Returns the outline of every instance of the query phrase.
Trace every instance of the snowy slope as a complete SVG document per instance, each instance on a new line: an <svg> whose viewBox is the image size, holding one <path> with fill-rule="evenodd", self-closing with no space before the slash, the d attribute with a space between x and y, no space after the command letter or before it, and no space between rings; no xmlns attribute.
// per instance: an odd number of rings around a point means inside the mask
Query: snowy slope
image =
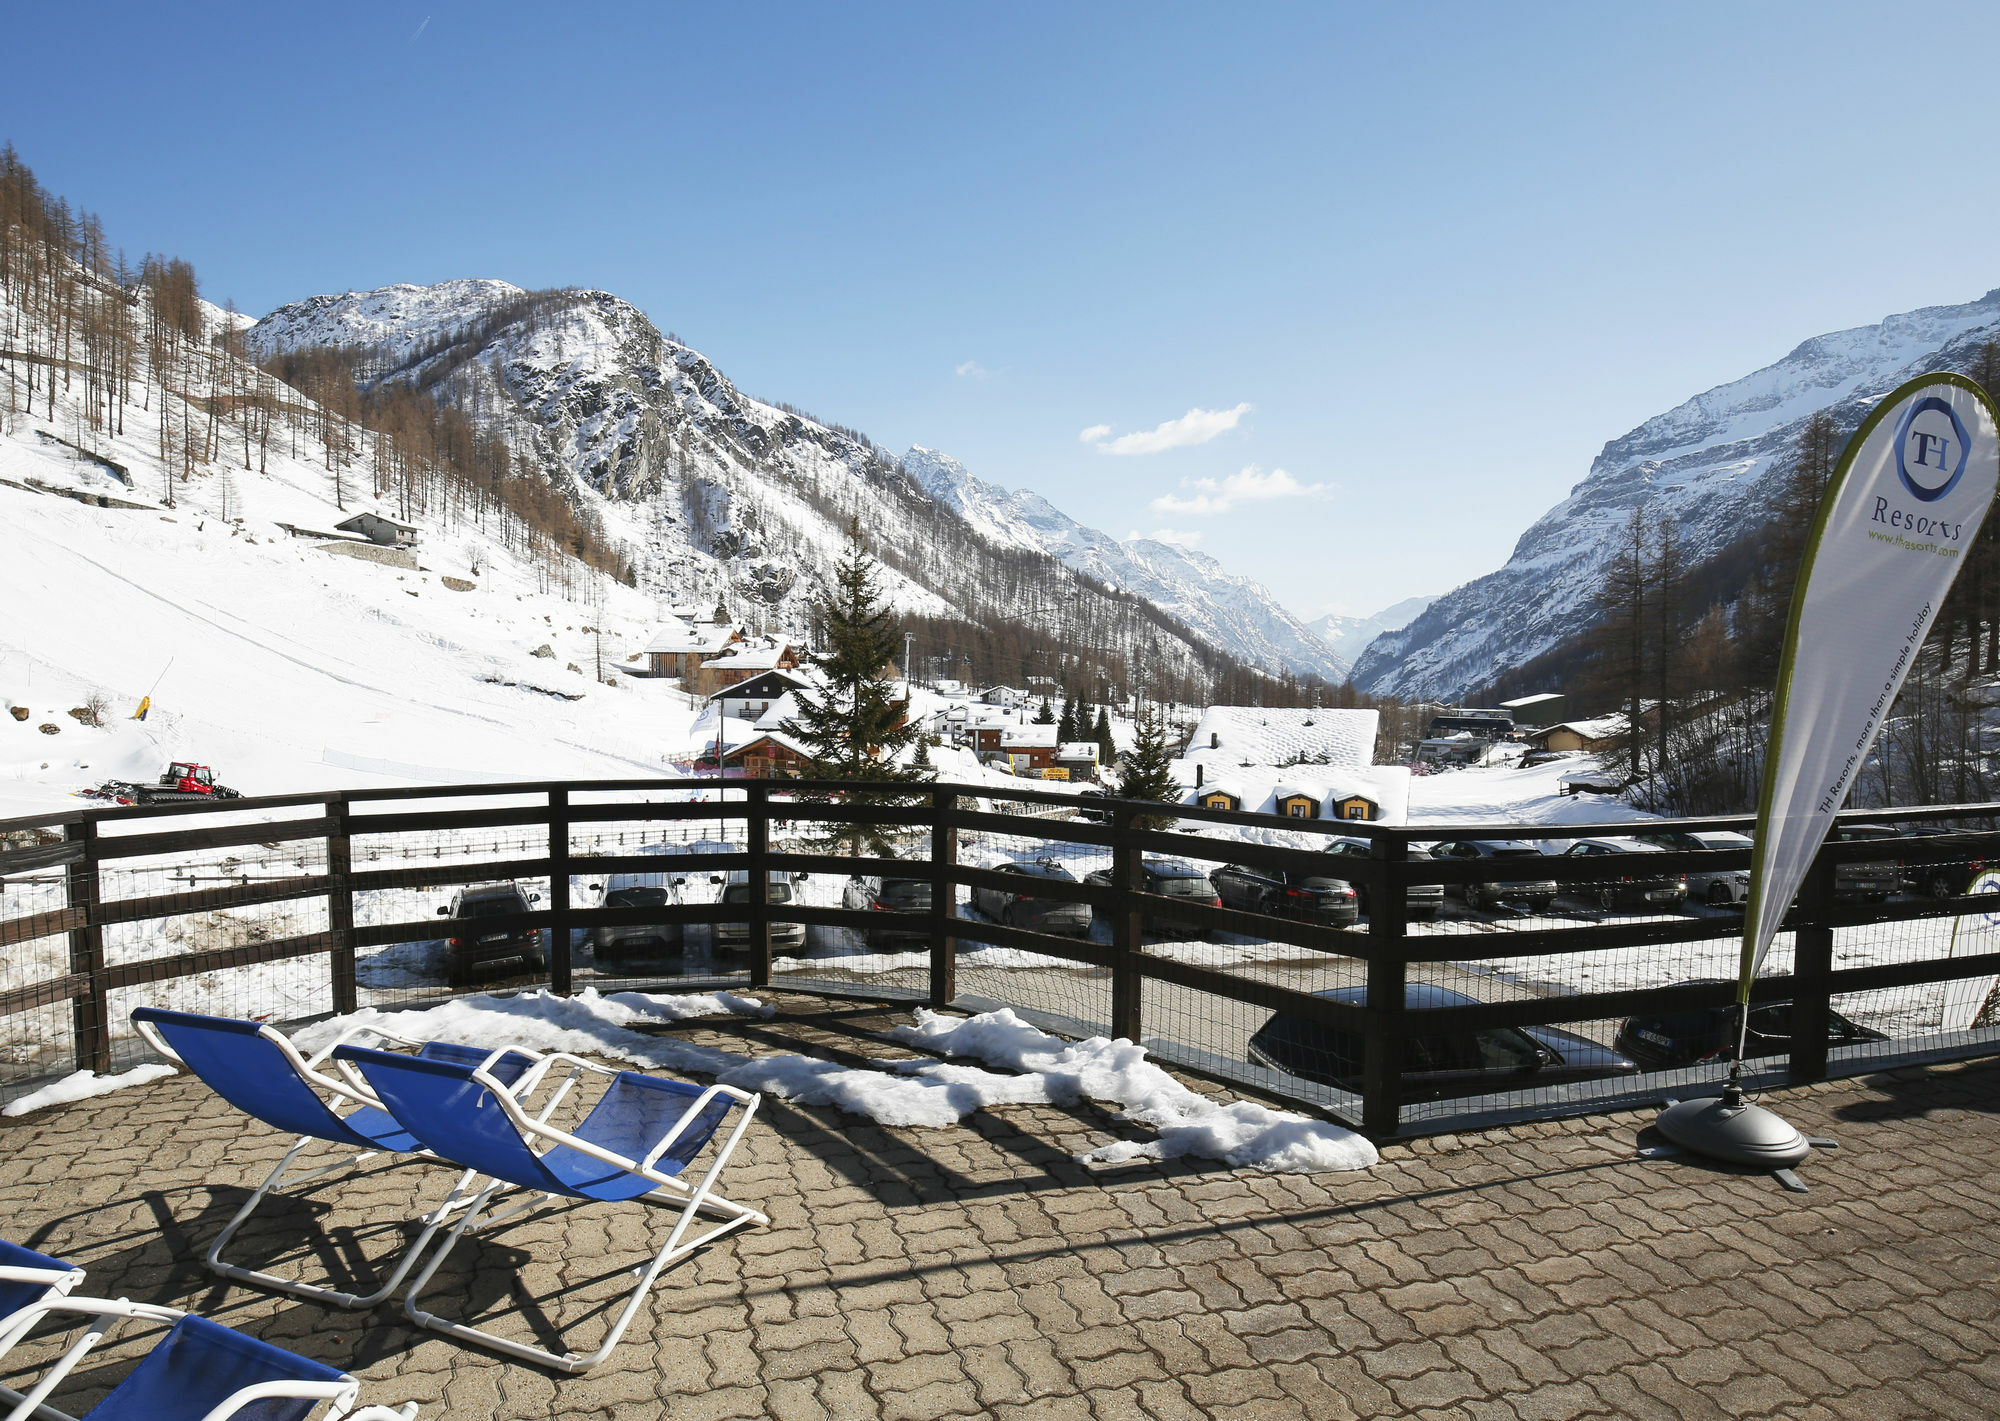
<svg viewBox="0 0 2000 1421"><path fill-rule="evenodd" d="M559 581L510 550L507 519L489 515L484 527L420 514L416 569L322 551L323 540L288 537L279 522L326 530L342 518L329 469L280 438L263 473L245 467L236 445L185 481L167 476L158 456L162 395L125 407L123 434L87 430L74 405L85 385L59 395L54 416L8 412L0 423L0 520L9 532L0 567L0 708L28 715L0 714L0 817L72 804L71 790L109 778L154 778L170 757L210 762L222 780L246 792L564 776L674 774L665 757L693 743L694 712L667 684L626 678L616 670L644 645L657 620L656 602L644 592L579 573L565 598ZM92 728L68 713L99 697L107 723ZM125 476L60 443L80 436ZM154 710L143 723L129 717L150 691ZM169 416L182 422L191 407L166 395ZM597 680L599 646L611 685Z"/></svg>
<svg viewBox="0 0 2000 1421"><path fill-rule="evenodd" d="M1852 428L1876 399L1918 373L1964 366L1975 347L2000 335L2000 289L1965 305L1927 308L1808 340L1773 365L1703 393L1608 443L1571 494L1523 534L1506 566L1442 597L1405 629L1378 637L1355 664L1355 684L1372 692L1454 698L1535 657L1581 627L1617 534L1642 501L1675 518L1690 562L1708 556L1762 521L1770 498L1765 479L1812 413L1833 407L1844 425Z"/></svg>
<svg viewBox="0 0 2000 1421"><path fill-rule="evenodd" d="M1189 675L1216 658L1201 622L1186 628L1095 587L999 528L967 520L920 487L863 437L743 395L700 353L664 335L639 310L606 292L526 292L500 281L467 281L314 297L279 308L248 332L247 347L258 356L326 344L368 349L365 378L432 387L504 431L514 447L595 508L637 551L641 582L677 599L701 604L723 597L735 613L795 634L807 629L810 603L829 585L850 516L857 519L889 574L887 591L900 610L924 615L1031 619L1045 606L1063 606L1073 638L1116 647L1135 662Z"/></svg>
<svg viewBox="0 0 2000 1421"><path fill-rule="evenodd" d="M930 494L995 543L1045 553L1098 580L1144 597L1216 644L1267 670L1319 675L1332 682L1346 679L1348 664L1254 580L1228 573L1214 558L1200 552L1145 539L1122 541L1080 524L1031 490L1007 490L975 478L955 458L915 445L903 454L901 464Z"/></svg>

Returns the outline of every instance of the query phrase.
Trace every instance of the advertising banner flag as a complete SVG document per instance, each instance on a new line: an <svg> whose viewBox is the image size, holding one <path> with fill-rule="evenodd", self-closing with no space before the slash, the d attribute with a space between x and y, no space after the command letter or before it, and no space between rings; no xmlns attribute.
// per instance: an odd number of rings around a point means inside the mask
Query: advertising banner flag
<svg viewBox="0 0 2000 1421"><path fill-rule="evenodd" d="M1739 1000L1747 1004L1756 971L1852 784L1989 511L2000 476L2000 437L1992 404L1982 388L1958 375L1938 373L1912 380L1882 399L1848 443L1808 534L1791 604L1767 746L1742 950Z"/></svg>

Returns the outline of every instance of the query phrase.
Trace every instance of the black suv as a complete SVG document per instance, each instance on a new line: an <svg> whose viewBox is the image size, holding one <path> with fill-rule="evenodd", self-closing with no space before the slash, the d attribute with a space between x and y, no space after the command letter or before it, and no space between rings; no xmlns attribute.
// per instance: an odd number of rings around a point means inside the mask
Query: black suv
<svg viewBox="0 0 2000 1421"><path fill-rule="evenodd" d="M1436 918L1442 908L1444 890L1442 884L1432 883L1409 884L1405 889L1406 917L1408 921L1428 921ZM1366 859L1372 857L1373 849L1369 841L1362 838L1337 838L1327 841L1324 847L1328 853L1346 857ZM1429 851L1413 843L1407 847L1407 857L1413 861L1426 860L1432 857ZM1355 883L1359 912L1369 912L1366 885Z"/></svg>
<svg viewBox="0 0 2000 1421"><path fill-rule="evenodd" d="M1544 856L1540 848L1526 841L1481 839L1439 842L1429 851L1434 859L1449 861L1491 860L1498 881L1472 881L1460 885L1460 891L1469 909L1492 903L1519 903L1545 909L1552 903L1558 890L1555 881L1534 876L1537 868L1523 860L1541 860Z"/></svg>
<svg viewBox="0 0 2000 1421"><path fill-rule="evenodd" d="M1594 899L1607 912L1622 906L1680 908L1688 896L1688 882L1683 874L1650 869L1643 857L1667 852L1662 847L1628 838L1592 838L1575 841L1564 857L1599 860L1608 865L1615 863L1617 871L1599 879L1578 880L1567 884L1567 892L1578 898Z"/></svg>
<svg viewBox="0 0 2000 1421"><path fill-rule="evenodd" d="M479 930L478 919L530 913L530 904L539 902L542 895L524 893L516 884L511 882L461 887L448 907L438 909L439 915L454 919L453 935L447 939L446 955L447 981L454 987L470 983L476 965L519 957L528 971L545 972L548 959L542 931L531 927L500 928L486 933Z"/></svg>
<svg viewBox="0 0 2000 1421"><path fill-rule="evenodd" d="M1230 863L1209 875L1223 907L1278 917L1291 918L1328 926L1349 926L1359 919L1358 899L1354 886L1339 878Z"/></svg>
<svg viewBox="0 0 2000 1421"><path fill-rule="evenodd" d="M1220 897L1208 876L1184 861L1148 858L1142 861L1141 892L1211 907L1221 907ZM1206 926L1155 916L1149 913L1142 917L1142 930L1161 933L1180 932L1201 936L1207 932ZM1084 883L1103 887L1113 887L1112 871L1108 867L1085 876Z"/></svg>
<svg viewBox="0 0 2000 1421"><path fill-rule="evenodd" d="M880 925L864 929L864 941L871 947L902 940L929 941L932 886L928 878L859 875L851 876L843 891L843 907L851 910L876 912L884 915Z"/></svg>
<svg viewBox="0 0 2000 1421"><path fill-rule="evenodd" d="M1957 897L1968 892L1972 883L1987 867L1982 856L1942 862L1901 862L1899 869L1902 884L1907 890L1920 891L1933 898ZM1919 841L1955 837L1953 830L1928 825L1900 830L1900 837Z"/></svg>
<svg viewBox="0 0 2000 1421"><path fill-rule="evenodd" d="M1407 1039L1402 1081L1406 1097L1413 1100L1449 1098L1525 1089L1637 1073L1641 1066L1625 1055L1573 1033L1549 1026L1491 1027L1460 1035L1416 1034ZM1250 1039L1248 1053L1252 1062L1347 1091L1360 1090L1364 1044L1361 1035L1339 1031L1279 1012ZM1413 982L1405 986L1405 1006L1412 1011L1478 1004L1475 998L1438 986ZM1317 993L1328 1000L1366 1006L1367 987L1355 986Z"/></svg>
<svg viewBox="0 0 2000 1421"><path fill-rule="evenodd" d="M1615 1038L1615 1046L1650 1069L1670 1069L1735 1058L1738 1009L1733 1003L1701 1010L1662 1013L1626 1019ZM1792 1002L1754 1004L1750 1012L1746 1058L1787 1055L1793 1050ZM1830 1048L1886 1039L1884 1035L1829 1011L1827 1043Z"/></svg>

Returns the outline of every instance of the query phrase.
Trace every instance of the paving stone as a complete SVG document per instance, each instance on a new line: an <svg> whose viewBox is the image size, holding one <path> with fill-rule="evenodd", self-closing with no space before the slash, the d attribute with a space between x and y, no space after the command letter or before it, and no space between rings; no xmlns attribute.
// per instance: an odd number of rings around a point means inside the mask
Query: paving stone
<svg viewBox="0 0 2000 1421"><path fill-rule="evenodd" d="M1102 1107L995 1107L948 1131L888 1129L829 1108L765 1110L722 1188L772 1215L668 1272L609 1363L567 1379L411 1327L391 1308L357 1317L213 1279L199 1261L220 1223L291 1142L243 1120L186 1076L0 1123L0 1215L8 1237L88 1265L88 1290L194 1308L260 1337L357 1372L370 1402L416 1401L444 1421L532 1417L872 1421L965 1415L1083 1421L1408 1417L1469 1421L1610 1416L1643 1420L2000 1417L2000 1187L1988 1166L2000 1149L2000 1063L1986 1060L1780 1092L1786 1118L1847 1146L1807 1161L1811 1195L1787 1195L1762 1177L1632 1156L1649 1111L1386 1144L1382 1169L1348 1175L1266 1176L1188 1159L1094 1176L1069 1159L1111 1133ZM460 1246L426 1300L507 1335L595 1345L607 1301L661 1239L662 1212L594 1206L544 1208ZM452 1176L436 1166L396 1166L331 1178L298 1200L272 1200L235 1241L241 1255L305 1274L334 1265L360 1279L392 1255L402 1222L435 1205ZM900 1055L876 1036L902 1013L773 993L783 1013L769 1022L688 1021L668 1034L721 1049ZM143 1340L115 1338L68 1399L86 1407L145 1350ZM35 1336L7 1360L46 1362L57 1340Z"/></svg>

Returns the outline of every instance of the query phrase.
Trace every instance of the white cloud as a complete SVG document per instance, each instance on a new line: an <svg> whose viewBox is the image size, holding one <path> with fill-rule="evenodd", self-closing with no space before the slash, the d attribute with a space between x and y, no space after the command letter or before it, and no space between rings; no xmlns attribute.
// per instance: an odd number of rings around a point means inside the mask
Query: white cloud
<svg viewBox="0 0 2000 1421"><path fill-rule="evenodd" d="M979 379L985 379L990 373L975 360L968 360L955 367L955 374L961 377L969 377Z"/></svg>
<svg viewBox="0 0 2000 1421"><path fill-rule="evenodd" d="M1227 410L1192 409L1180 418L1167 421L1149 431L1134 432L1110 439L1110 425L1095 425L1081 432L1080 439L1097 447L1103 452L1121 455L1140 455L1204 443L1234 428L1253 406L1246 402Z"/></svg>
<svg viewBox="0 0 2000 1421"><path fill-rule="evenodd" d="M1184 498L1169 494L1153 499L1149 507L1158 514L1205 517L1226 513L1238 504L1296 497L1317 498L1331 493L1334 486L1326 484L1303 485L1285 470L1275 469L1267 473L1257 466L1250 465L1220 481L1204 478L1183 481L1183 486L1201 491L1192 497Z"/></svg>
<svg viewBox="0 0 2000 1421"><path fill-rule="evenodd" d="M1187 548L1192 548L1198 545L1204 535L1199 532L1180 531L1169 528L1158 528L1149 533L1134 529L1128 535L1128 540L1148 539L1171 545Z"/></svg>

